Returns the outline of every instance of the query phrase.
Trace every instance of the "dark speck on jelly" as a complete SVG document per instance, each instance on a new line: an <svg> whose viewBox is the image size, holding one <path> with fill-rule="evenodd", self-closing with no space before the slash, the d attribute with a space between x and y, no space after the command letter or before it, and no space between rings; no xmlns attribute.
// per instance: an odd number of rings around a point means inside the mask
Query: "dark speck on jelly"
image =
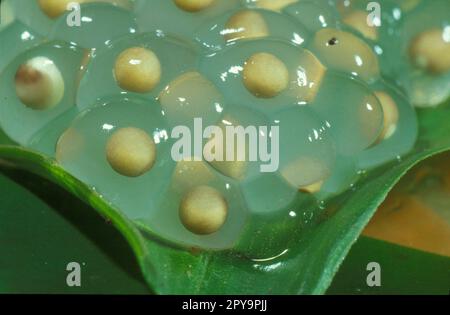
<svg viewBox="0 0 450 315"><path fill-rule="evenodd" d="M327 46L333 46L337 44L338 43L338 39L334 37L330 39L327 44L329 45Z"/></svg>

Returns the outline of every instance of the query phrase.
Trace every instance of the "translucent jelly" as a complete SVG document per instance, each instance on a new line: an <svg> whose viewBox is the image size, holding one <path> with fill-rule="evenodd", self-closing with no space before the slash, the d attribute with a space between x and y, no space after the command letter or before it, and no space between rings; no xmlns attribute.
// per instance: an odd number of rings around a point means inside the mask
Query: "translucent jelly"
<svg viewBox="0 0 450 315"><path fill-rule="evenodd" d="M157 98L166 86L168 84L185 72L195 70L198 56L194 48L184 41L168 37L160 36L150 33L145 33L137 35L127 36L112 42L106 47L95 52L92 56L80 84L77 99L77 106L81 109L88 108L100 98L117 94L133 94L144 95L148 97ZM160 77L155 85L150 90L139 93L122 89L115 74L115 69L118 58L127 49L137 47L145 48L151 52L157 60L161 72ZM130 62L137 63L136 70L140 72L140 58L131 58ZM155 69L147 69L145 73L149 72L151 76Z"/></svg>
<svg viewBox="0 0 450 315"><path fill-rule="evenodd" d="M161 179L167 178L172 171L175 164L170 158L170 145L168 137L168 129L160 109L155 103L144 99L124 97L99 103L79 115L60 137L57 144L55 156L57 161L78 178L92 186L109 201L124 211L130 218L135 219L149 216L155 211L157 203L165 189L170 184ZM139 177L131 178L116 172L107 161L106 150L107 141L117 130L130 127L139 128L152 137L156 146L156 162L150 171Z"/></svg>
<svg viewBox="0 0 450 315"><path fill-rule="evenodd" d="M83 50L64 42L50 42L35 47L20 54L3 70L0 80L0 92L2 96L0 100L0 122L4 131L12 138L21 144L25 146L34 133L41 129L49 122L75 105L76 85L76 80L84 53ZM39 97L53 97L49 95L39 95L44 88L49 90L43 94L57 94L56 103L48 104L42 103L26 104L17 96L19 84L23 93L31 98L34 93ZM35 66L27 65L28 61L34 62ZM42 82L46 85L40 85L40 81L46 80L49 75L48 81ZM47 72L46 62L51 69ZM52 75L57 72L55 79ZM43 68L38 68L40 63Z"/></svg>
<svg viewBox="0 0 450 315"><path fill-rule="evenodd" d="M296 45L303 45L310 35L307 30L300 25L278 13L265 10L254 10L240 9L234 11L228 12L216 19L210 21L210 25L203 25L196 34L196 38L205 48L213 50L218 50L229 44L238 40L249 39L254 39L268 37L274 37L286 40Z"/></svg>
<svg viewBox="0 0 450 315"><path fill-rule="evenodd" d="M190 10L188 7L178 6L174 0L135 0L135 14L139 29L143 32L153 32L158 31L159 33L168 34L182 38L191 39L194 33L201 27L210 21L219 17L226 12L235 8L239 7L240 0L228 0L210 1L203 7L199 7L198 10Z"/></svg>
<svg viewBox="0 0 450 315"><path fill-rule="evenodd" d="M41 37L31 32L27 29L25 25L18 21L14 21L0 29L2 35L2 39L5 43L0 46L0 73L5 66L9 63L21 52L25 50L30 48L40 42ZM15 43L13 44L6 44L7 43Z"/></svg>
<svg viewBox="0 0 450 315"><path fill-rule="evenodd" d="M131 11L121 7L111 5L108 3L86 3L80 9L80 26L74 25L69 25L67 22L68 17L64 15L55 20L50 29L49 38L53 39L69 41L85 48L99 48L109 43L115 39L128 34L133 34L137 32L137 26Z"/></svg>

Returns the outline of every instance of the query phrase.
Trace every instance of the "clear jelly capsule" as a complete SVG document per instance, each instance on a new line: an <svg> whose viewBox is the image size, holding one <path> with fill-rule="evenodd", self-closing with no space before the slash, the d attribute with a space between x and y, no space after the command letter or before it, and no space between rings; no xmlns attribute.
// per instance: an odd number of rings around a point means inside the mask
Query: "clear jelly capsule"
<svg viewBox="0 0 450 315"><path fill-rule="evenodd" d="M175 165L170 155L170 146L169 131L163 116L155 101L138 98L118 98L109 100L81 113L60 137L56 146L55 156L57 161L68 171L79 179L91 186L115 206L122 210L131 219L137 219L151 217L158 209L158 203L169 183L165 179L169 177Z"/></svg>
<svg viewBox="0 0 450 315"><path fill-rule="evenodd" d="M0 93L2 97L0 101L0 122L5 132L13 139L21 144L26 145L31 136L50 121L74 106L75 102L75 89L76 81L84 51L79 48L63 42L48 42L21 53L3 70L0 80Z"/></svg>
<svg viewBox="0 0 450 315"><path fill-rule="evenodd" d="M201 60L200 70L216 84L229 103L242 105L267 114L293 105L304 104L312 100L320 88L320 82L325 72L324 66L309 52L286 42L272 39L257 40L240 42Z"/></svg>
<svg viewBox="0 0 450 315"><path fill-rule="evenodd" d="M11 10L13 16L24 24L31 28L31 30L35 32L40 35L44 36L48 34L52 25L53 21L42 11L39 5L39 1L21 0L2 0L2 6L8 6Z"/></svg>
<svg viewBox="0 0 450 315"><path fill-rule="evenodd" d="M240 237L243 228L247 221L248 213L240 192L236 184L232 179L222 176L216 172L202 160L196 161L196 157L192 156L178 162L171 175L165 177L170 186L164 193L158 206L158 211L147 217L139 220L148 232L161 236L170 241L183 246L217 250L233 248Z"/></svg>
<svg viewBox="0 0 450 315"><path fill-rule="evenodd" d="M334 196L337 196L342 193L350 189L358 180L360 176L357 165L355 157L343 156L338 154L336 157L336 161L329 177L316 185L312 185L302 189L305 190L306 188L308 193L313 193L315 197L319 200L326 200Z"/></svg>
<svg viewBox="0 0 450 315"><path fill-rule="evenodd" d="M404 18L399 30L401 37L398 39L401 45L395 56L397 63L395 76L406 91L412 103L417 106L437 105L445 101L450 95L450 2L437 0L435 1L423 1L413 10L409 12ZM401 56L408 56L401 60Z"/></svg>
<svg viewBox="0 0 450 315"><path fill-rule="evenodd" d="M379 69L378 58L370 46L356 36L348 32L330 28L326 28L318 31L315 35L310 48L313 53L326 65L335 70L345 72L353 76L361 77L361 79L369 82L374 81L379 77Z"/></svg>
<svg viewBox="0 0 450 315"><path fill-rule="evenodd" d="M323 181L329 177L333 168L335 162L336 150L334 143L330 135L329 127L318 118L308 106L298 106L293 108L280 111L279 113L273 115L273 123L279 127L279 171L282 177L295 188L300 190L304 187Z"/></svg>
<svg viewBox="0 0 450 315"><path fill-rule="evenodd" d="M195 31L202 25L216 18L226 12L240 6L240 0L216 0L212 1L172 0L155 0L151 1L145 0L137 0L135 3L135 13L139 30L145 32L159 32L168 35L177 36L181 38L192 38Z"/></svg>
<svg viewBox="0 0 450 315"><path fill-rule="evenodd" d="M41 37L37 35L32 32L23 24L19 21L13 21L0 30L1 31L2 39L5 43L11 43L9 44L2 44L0 47L0 71L16 56L21 52L32 47L37 44L41 41Z"/></svg>
<svg viewBox="0 0 450 315"><path fill-rule="evenodd" d="M119 40L111 42L106 48L99 50L93 54L80 83L77 99L77 105L82 109L88 108L98 100L109 95L122 94L131 94L157 98L168 84L184 73L194 71L196 67L197 57L196 51L186 42L173 38L148 33L124 37Z"/></svg>
<svg viewBox="0 0 450 315"><path fill-rule="evenodd" d="M201 26L195 37L206 49L218 50L229 44L239 40L245 40L269 37L275 37L289 41L295 45L302 45L310 36L306 29L279 13L257 9L240 9L228 12L204 25Z"/></svg>
<svg viewBox="0 0 450 315"><path fill-rule="evenodd" d="M333 136L337 146L338 152L346 156L351 156L358 153L372 145L378 138L382 131L383 123L383 111L379 101L366 84L349 76L329 71L322 83L321 88L314 101L310 107L321 117Z"/></svg>
<svg viewBox="0 0 450 315"><path fill-rule="evenodd" d="M383 114L384 118L383 129L375 144L356 156L358 167L362 169L366 169L374 167L403 156L411 151L416 141L418 133L418 122L413 108L405 97L399 91L381 81L371 87L379 101L383 109Z"/></svg>
<svg viewBox="0 0 450 315"><path fill-rule="evenodd" d="M77 21L71 21L69 17L65 15L60 17L54 21L49 34L50 39L64 40L81 46L85 48L98 48L106 45L116 38L130 34L136 33L137 29L132 12L121 7L111 5L108 3L85 3L80 8L80 25L68 23L68 20L74 23Z"/></svg>
<svg viewBox="0 0 450 315"><path fill-rule="evenodd" d="M269 123L269 119L260 113L242 106L228 106L222 114L219 120L215 121L215 127L211 131L207 138L203 153L205 160L222 175L229 177L242 182L250 178L257 177L264 174L264 170L272 167L272 172L276 172L278 165L278 161L274 161L271 151L279 148L272 148L271 133L272 129ZM278 137L278 134L273 135Z"/></svg>
<svg viewBox="0 0 450 315"><path fill-rule="evenodd" d="M182 74L172 80L163 90L157 98L165 114L170 126L175 126L184 125L193 128L194 118L202 118L202 123L206 126L216 123L224 110L225 106L224 100L222 95L214 84L204 76L196 71L190 71Z"/></svg>
<svg viewBox="0 0 450 315"><path fill-rule="evenodd" d="M313 33L323 28L335 27L336 23L336 19L335 15L330 6L315 2L309 1L300 1L287 7L283 11L284 13L292 17L302 25L307 28L309 32Z"/></svg>

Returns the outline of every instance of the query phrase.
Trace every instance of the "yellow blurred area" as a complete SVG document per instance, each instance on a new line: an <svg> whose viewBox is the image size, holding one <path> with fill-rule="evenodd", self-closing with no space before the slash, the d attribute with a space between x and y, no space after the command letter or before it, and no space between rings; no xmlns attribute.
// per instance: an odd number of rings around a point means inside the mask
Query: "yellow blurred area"
<svg viewBox="0 0 450 315"><path fill-rule="evenodd" d="M450 211L450 154L444 154L420 165L411 171L393 190L372 219L364 231L363 235L420 250L450 257L450 221L448 220ZM439 200L434 203L434 199Z"/></svg>

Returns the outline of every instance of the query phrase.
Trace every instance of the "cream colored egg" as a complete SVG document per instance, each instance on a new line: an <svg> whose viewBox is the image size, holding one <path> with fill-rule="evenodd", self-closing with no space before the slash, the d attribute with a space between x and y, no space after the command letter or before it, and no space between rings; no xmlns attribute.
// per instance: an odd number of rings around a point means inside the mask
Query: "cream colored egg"
<svg viewBox="0 0 450 315"><path fill-rule="evenodd" d="M234 146L227 145L228 139L226 135L226 126L234 127L240 125L233 117L225 116L218 126L222 131L219 137L212 137L206 144L203 152L205 160L218 171L224 175L236 179L242 179L247 169L249 157L248 150L249 150L247 141L243 143L239 141L234 136ZM223 124L225 120L227 124Z"/></svg>
<svg viewBox="0 0 450 315"><path fill-rule="evenodd" d="M208 114L213 114L212 111L217 111L216 106L222 103L222 96L214 84L198 72L192 71L183 74L173 80L166 87L160 94L158 98L169 122L174 125L178 125L183 124L190 120Z"/></svg>
<svg viewBox="0 0 450 315"><path fill-rule="evenodd" d="M316 189L319 182L323 181L330 176L331 171L329 167L324 163L318 159L313 158L304 156L305 157L300 157L283 166L280 170L282 177L294 187L300 190L307 190L315 187Z"/></svg>
<svg viewBox="0 0 450 315"><path fill-rule="evenodd" d="M331 69L341 71L358 76L365 81L372 81L379 77L379 66L377 56L367 44L356 36L350 33L330 28L326 28L317 32L314 38L312 48L317 57Z"/></svg>
<svg viewBox="0 0 450 315"><path fill-rule="evenodd" d="M378 36L378 30L377 26L373 25L373 26L369 25L367 20L368 16L368 12L365 12L360 10L356 10L349 13L343 17L342 21L346 24L350 26L361 33L367 38L373 40L377 40Z"/></svg>
<svg viewBox="0 0 450 315"><path fill-rule="evenodd" d="M131 0L38 0L39 6L44 13L50 18L55 19L67 12L73 10L73 8L69 7L69 4L76 3L80 4L87 3L95 2L104 3L109 3L113 5L118 6L129 9L133 6L132 5ZM31 0L29 1L35 1Z"/></svg>
<svg viewBox="0 0 450 315"><path fill-rule="evenodd" d="M38 3L42 11L49 17L53 19L57 18L58 17L66 12L70 3L76 3L80 4L86 2L86 0L38 0Z"/></svg>
<svg viewBox="0 0 450 315"><path fill-rule="evenodd" d="M218 231L224 224L227 218L228 206L226 201L222 195L215 189L208 186L198 186L187 192L180 203L179 212L180 219L182 223L187 229L193 233L201 235L207 235Z"/></svg>
<svg viewBox="0 0 450 315"><path fill-rule="evenodd" d="M224 36L227 41L232 41L240 39L248 39L265 37L269 35L268 27L263 16L259 13L255 11L249 10L245 10L237 13L230 17L225 26L225 30L223 32Z"/></svg>
<svg viewBox="0 0 450 315"><path fill-rule="evenodd" d="M424 69L435 74L442 74L450 71L450 31L446 31L436 28L418 34L412 41L409 47L409 54L411 59L417 67Z"/></svg>
<svg viewBox="0 0 450 315"><path fill-rule="evenodd" d="M390 138L394 134L396 130L399 117L399 113L397 105L393 99L386 93L382 91L376 91L374 94L378 99L382 107L384 116L383 125L383 129L378 139L378 142Z"/></svg>
<svg viewBox="0 0 450 315"><path fill-rule="evenodd" d="M181 9L190 12L197 12L205 9L211 6L216 0L174 0L175 4ZM167 0L165 1L169 1L171 0Z"/></svg>
<svg viewBox="0 0 450 315"><path fill-rule="evenodd" d="M172 176L171 183L174 190L178 192L183 192L194 186L198 186L207 184L213 181L215 178L214 170L210 167L207 164L201 157L192 156L177 162L175 169Z"/></svg>
<svg viewBox="0 0 450 315"><path fill-rule="evenodd" d="M259 8L275 11L279 12L280 11L285 7L298 1L299 0L256 0L255 5Z"/></svg>
<svg viewBox="0 0 450 315"><path fill-rule="evenodd" d="M19 67L15 76L15 85L16 95L23 104L32 109L37 110L45 110L53 107L60 103L64 95L64 81L61 73L53 61L45 57L34 57Z"/></svg>
<svg viewBox="0 0 450 315"><path fill-rule="evenodd" d="M162 71L160 61L154 52L149 49L141 47L133 47L125 50L116 59L114 67L114 75L118 84L122 89L134 92L143 93L147 93L154 89L156 85L160 82Z"/></svg>
<svg viewBox="0 0 450 315"><path fill-rule="evenodd" d="M320 191L324 183L324 181L323 180L312 184L304 186L299 188L299 191L305 193L312 194L316 193Z"/></svg>
<svg viewBox="0 0 450 315"><path fill-rule="evenodd" d="M144 130L132 127L126 127L118 130L114 132L107 142L106 149L106 158L112 168L119 174L130 177L137 177L142 175L151 169L155 162L156 158L156 146L153 140Z"/></svg>
<svg viewBox="0 0 450 315"><path fill-rule="evenodd" d="M293 83L293 88L289 91L293 91L299 103L308 103L312 102L320 89L323 80L326 74L327 69L317 58L314 54L307 50L304 50L300 52L299 61L296 73L296 79Z"/></svg>
<svg viewBox="0 0 450 315"><path fill-rule="evenodd" d="M243 71L243 82L248 91L257 97L266 98L271 98L276 96L287 88L289 81L289 72L283 61L282 61L272 54L261 52L262 53L257 53L251 56L245 63Z"/></svg>
<svg viewBox="0 0 450 315"><path fill-rule="evenodd" d="M72 162L77 160L83 152L86 142L85 138L83 136L79 131L72 127L70 127L60 136L57 142L56 148L55 157L58 162L63 164Z"/></svg>

